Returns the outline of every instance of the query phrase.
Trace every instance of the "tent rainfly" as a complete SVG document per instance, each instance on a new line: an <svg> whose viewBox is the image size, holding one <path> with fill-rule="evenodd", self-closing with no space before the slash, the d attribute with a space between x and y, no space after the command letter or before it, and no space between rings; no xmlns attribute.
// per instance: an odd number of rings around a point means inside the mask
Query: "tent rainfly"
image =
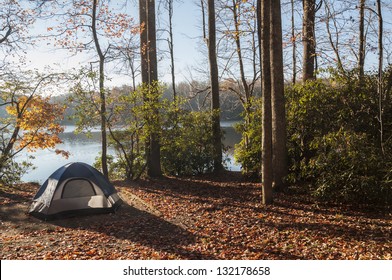
<svg viewBox="0 0 392 280"><path fill-rule="evenodd" d="M118 207L122 202L114 187L98 170L87 164L79 162L74 162L61 167L50 176L39 189L33 200L29 210L29 214L41 219L47 220L71 215L75 216L88 213L104 213L115 212Z"/></svg>

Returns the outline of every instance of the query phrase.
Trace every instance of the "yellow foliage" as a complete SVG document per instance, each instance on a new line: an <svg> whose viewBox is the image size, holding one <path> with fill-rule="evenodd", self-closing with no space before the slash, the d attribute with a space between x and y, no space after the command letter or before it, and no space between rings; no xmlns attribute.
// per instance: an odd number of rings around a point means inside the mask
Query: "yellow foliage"
<svg viewBox="0 0 392 280"><path fill-rule="evenodd" d="M18 100L11 105L7 106L6 110L9 115L16 117L16 124L22 131L21 136L18 140L18 148L25 147L30 151L34 151L37 149L53 148L58 144L62 142L58 135L59 133L63 132L64 128L60 126L57 122L63 115L65 108L56 104L49 103L49 98L45 98L38 96L33 97L21 96Z"/></svg>

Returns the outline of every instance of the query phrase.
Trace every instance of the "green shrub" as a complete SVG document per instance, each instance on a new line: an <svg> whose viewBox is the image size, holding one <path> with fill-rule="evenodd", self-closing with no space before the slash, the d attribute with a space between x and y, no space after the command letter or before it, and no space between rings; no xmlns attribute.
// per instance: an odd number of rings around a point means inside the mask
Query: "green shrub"
<svg viewBox="0 0 392 280"><path fill-rule="evenodd" d="M342 129L336 132L332 132L320 137L315 138L309 145L316 151L316 155L309 160L308 164L304 166L302 171L312 183L312 192L315 197L322 200L334 201L352 203L383 204L390 203L391 187L384 179L385 173L383 169L385 165L385 160L380 153L380 150L371 143L365 133L356 133L352 131Z"/></svg>
<svg viewBox="0 0 392 280"><path fill-rule="evenodd" d="M364 82L360 83L355 73L347 73L347 76L332 75L330 79L309 81L304 84L297 84L286 89L287 106L288 145L291 162L290 180L294 182L307 180L310 184L312 193L317 199L353 203L361 203L382 204L391 203L392 192L387 167L391 165L392 159L388 152L383 153L381 149L379 128L380 124L377 117L379 114L377 86L376 76L366 75ZM384 137L390 137L387 127L391 125L385 120L384 127ZM391 112L389 104L385 104L383 109L385 117ZM389 149L390 144L384 141L384 149Z"/></svg>
<svg viewBox="0 0 392 280"><path fill-rule="evenodd" d="M212 133L211 112L190 112L183 110L178 110L174 118L168 118L168 120L173 120L167 123L161 138L162 140L161 159L164 172L171 175L190 175L206 173L213 171L213 146L211 138Z"/></svg>
<svg viewBox="0 0 392 280"><path fill-rule="evenodd" d="M376 76L367 75L363 83L359 82L354 72L343 76L332 73L328 79L320 79L312 80L302 84L291 85L285 88L286 106L286 114L290 173L287 181L292 183L307 182L310 187L310 194L320 200L353 203L387 204L392 202L392 121L388 116L392 116L392 109L391 102L383 101L384 130L383 153L381 149L378 98ZM259 174L261 165L261 113L255 102L250 125L241 124L238 128L247 138L245 143L245 137L236 147L235 156L237 161L241 163L246 172Z"/></svg>
<svg viewBox="0 0 392 280"><path fill-rule="evenodd" d="M161 148L161 167L165 174L178 176L189 175L211 172L213 168L212 119L212 112L194 112L183 109L184 101L173 101L163 98L163 86L158 84L153 90L142 86L135 91L112 97L112 108L111 119L108 123L110 139L109 144L115 150L115 155L108 156L109 176L113 179L126 179L133 180L139 178L143 173L146 167L145 153L150 134L153 133L159 137ZM98 158L95 166L100 167L100 163Z"/></svg>
<svg viewBox="0 0 392 280"><path fill-rule="evenodd" d="M4 184L5 185L11 185L20 181L23 175L34 168L32 164L28 161L18 162L13 158L9 158L2 161L2 162L0 170L0 185Z"/></svg>
<svg viewBox="0 0 392 280"><path fill-rule="evenodd" d="M242 136L241 141L235 145L234 158L237 163L241 164L242 173L248 176L255 176L259 177L261 174L261 144L262 139L261 135L262 129L262 125L261 100L254 100L252 103L252 108L247 120L244 115L245 121L237 124L235 128Z"/></svg>
<svg viewBox="0 0 392 280"><path fill-rule="evenodd" d="M327 80L320 79L309 81L304 84L297 84L286 88L286 101L288 140L288 148L291 168L290 181L303 180L304 178L301 171L318 152L311 144L316 139L322 137L332 132L336 132L343 128L350 130L356 133L365 133L370 141L376 143L378 135L378 122L376 118L378 111L376 93L376 87L369 76L364 86L359 86L359 83L355 76L350 77L334 76Z"/></svg>

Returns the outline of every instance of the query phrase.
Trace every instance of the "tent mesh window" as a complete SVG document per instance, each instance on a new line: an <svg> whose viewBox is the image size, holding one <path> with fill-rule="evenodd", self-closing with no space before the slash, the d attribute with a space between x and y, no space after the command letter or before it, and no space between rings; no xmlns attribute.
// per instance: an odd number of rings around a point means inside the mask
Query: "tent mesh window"
<svg viewBox="0 0 392 280"><path fill-rule="evenodd" d="M67 182L66 183L63 189L62 196L62 198L64 198L87 197L96 195L96 193L93 186L91 182L85 179L72 179Z"/></svg>

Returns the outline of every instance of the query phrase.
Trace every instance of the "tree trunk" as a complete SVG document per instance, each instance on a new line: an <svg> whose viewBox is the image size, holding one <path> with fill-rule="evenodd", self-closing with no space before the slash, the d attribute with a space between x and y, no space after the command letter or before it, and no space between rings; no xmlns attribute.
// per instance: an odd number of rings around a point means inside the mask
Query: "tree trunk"
<svg viewBox="0 0 392 280"><path fill-rule="evenodd" d="M173 0L167 0L168 9L169 15L169 37L168 42L170 55L171 63L171 67L170 65L171 71L172 86L173 94L173 99L176 103L177 99L176 85L175 74L175 70L174 51L174 47L173 28Z"/></svg>
<svg viewBox="0 0 392 280"><path fill-rule="evenodd" d="M378 89L379 105L378 103L379 111L379 116L378 116L380 127L380 146L382 154L385 155L384 144L384 135L383 112L383 18L382 13L381 0L377 0L378 25L378 47L379 51L378 66Z"/></svg>
<svg viewBox="0 0 392 280"><path fill-rule="evenodd" d="M273 200L272 183L273 179L272 158L272 123L271 100L271 81L270 58L270 30L271 14L270 16L271 8L271 0L263 0L260 2L261 6L261 16L262 52L261 57L262 79L262 107L263 111L262 122L262 190L263 194L262 203L266 205L272 204Z"/></svg>
<svg viewBox="0 0 392 280"><path fill-rule="evenodd" d="M6 162L12 157L11 153L17 140L19 132L20 132L20 127L18 123L17 123L10 138L10 139L2 152L0 156L0 171L6 166Z"/></svg>
<svg viewBox="0 0 392 280"><path fill-rule="evenodd" d="M219 83L218 70L216 48L216 34L215 11L215 7L214 0L208 0L208 49L210 72L211 93L212 125L212 133L214 165L214 172L219 172L223 170L222 159L221 127L220 126L220 111L219 88Z"/></svg>
<svg viewBox="0 0 392 280"><path fill-rule="evenodd" d="M364 24L365 18L364 20L365 14L365 0L360 0L360 4L359 7L360 11L359 26L359 40L358 61L358 67L360 83L362 82L364 75L364 70L365 50L365 31Z"/></svg>
<svg viewBox="0 0 392 280"><path fill-rule="evenodd" d="M293 72L292 79L292 83L294 84L296 83L297 67L297 58L296 54L297 48L296 40L295 27L295 15L294 4L294 0L291 0L291 27L292 45L293 46L292 53Z"/></svg>
<svg viewBox="0 0 392 280"><path fill-rule="evenodd" d="M310 79L314 79L315 77L314 71L315 67L315 0L303 0L303 33L302 37L303 41L303 80L304 82Z"/></svg>
<svg viewBox="0 0 392 280"><path fill-rule="evenodd" d="M237 4L235 0L233 0L233 7L232 7L234 23L235 27L235 35L236 50L238 57L239 67L242 86L243 86L245 94L246 99L245 97L246 102L249 102L250 96L250 91L249 86L246 80L244 65L242 55L241 41L240 37L239 22L238 17Z"/></svg>
<svg viewBox="0 0 392 280"><path fill-rule="evenodd" d="M140 33L140 43L141 65L141 72L142 84L146 85L147 84L149 83L148 66L148 54L147 50L148 46L147 17L147 4L146 0L139 0L139 17L141 30Z"/></svg>
<svg viewBox="0 0 392 280"><path fill-rule="evenodd" d="M251 122L251 95L250 88L246 79L243 59L242 54L241 42L240 33L241 33L239 28L240 24L238 17L238 10L237 1L233 0L232 5L232 9L235 29L235 33L234 37L235 37L236 50L238 58L238 62L240 73L241 83L244 90L245 97L243 105L245 114L244 119L246 130L248 130L250 126ZM243 134L246 149L250 148L249 147L249 137L247 132ZM247 170L244 171L247 172Z"/></svg>
<svg viewBox="0 0 392 280"><path fill-rule="evenodd" d="M149 76L149 83L152 84L158 81L157 62L156 38L156 31L155 8L155 0L147 0L147 22L148 44L148 50L147 48L148 54Z"/></svg>
<svg viewBox="0 0 392 280"><path fill-rule="evenodd" d="M340 55L339 48L339 30L337 22L338 19L334 16L331 10L330 4L326 2L325 1L326 19L325 21L326 25L326 29L328 37L328 40L331 46L331 48L335 54L337 63L337 69L338 69L340 73L344 74L346 72L344 68L343 62ZM334 41L333 36L331 30L330 24L331 20L335 33L336 38Z"/></svg>
<svg viewBox="0 0 392 280"><path fill-rule="evenodd" d="M102 152L101 158L102 170L103 174L106 178L110 178L109 177L107 158L107 133L106 129L107 125L106 120L107 122L106 115L106 96L104 86L104 60L100 59L99 64L99 89L100 93L101 117L101 130Z"/></svg>
<svg viewBox="0 0 392 280"><path fill-rule="evenodd" d="M273 156L273 172L274 176L273 181L274 189L281 191L286 189L284 180L288 173L287 157L286 134L286 124L285 107L284 86L283 63L282 33L281 12L280 4L280 0L271 1L271 44L270 48L271 62L271 82L272 104L272 134Z"/></svg>
<svg viewBox="0 0 392 280"><path fill-rule="evenodd" d="M157 95L158 95L157 88L158 77L157 64L156 36L155 4L155 0L147 0L147 4L148 6L147 10L148 34L148 54L149 76L149 86L152 93L152 97L154 100L154 102L159 102ZM160 159L160 147L159 136L157 132L153 131L150 137L150 146L149 153L147 156L147 172L148 176L155 177L162 176L162 173ZM155 111L154 114L158 115L159 111Z"/></svg>
<svg viewBox="0 0 392 280"><path fill-rule="evenodd" d="M106 126L107 128L106 120L107 122L106 115L106 97L104 85L105 76L104 71L105 55L104 55L100 46L97 32L96 28L97 20L96 22L98 0L93 0L92 19L92 28L93 38L97 53L99 57L99 83L100 105L101 129L101 142L102 140L101 149L101 159L102 171L103 175L107 178L109 177L107 161L107 135Z"/></svg>
<svg viewBox="0 0 392 280"><path fill-rule="evenodd" d="M141 64L142 72L142 81L144 85L148 87L148 89L151 94L147 98L153 98L153 103L158 102L157 81L158 83L157 62L156 39L155 3L155 0L139 0L140 25L144 27L140 34L141 44L141 56L142 60ZM159 136L156 131L152 131L146 144L146 157L147 175L151 177L157 177L162 176L160 157L160 147ZM146 116L146 121L151 122L153 118ZM155 111L154 114L158 115L159 111ZM150 127L154 127L153 123Z"/></svg>

